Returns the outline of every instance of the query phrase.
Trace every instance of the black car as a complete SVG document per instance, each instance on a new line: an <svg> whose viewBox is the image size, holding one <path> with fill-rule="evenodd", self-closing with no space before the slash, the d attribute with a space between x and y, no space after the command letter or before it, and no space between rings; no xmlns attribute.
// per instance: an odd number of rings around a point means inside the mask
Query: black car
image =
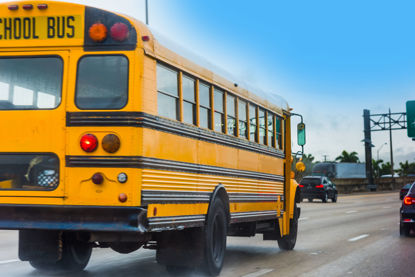
<svg viewBox="0 0 415 277"><path fill-rule="evenodd" d="M412 184L411 187L406 195L403 199L401 208L400 209L400 234L402 235L409 236L411 229L415 231L415 184Z"/></svg>
<svg viewBox="0 0 415 277"><path fill-rule="evenodd" d="M401 188L400 193L400 200L404 200L403 199L408 192L413 183L409 183L405 185Z"/></svg>
<svg viewBox="0 0 415 277"><path fill-rule="evenodd" d="M330 198L333 202L337 202L337 197L338 193L336 187L327 177L321 176L307 176L302 179L299 185L301 190L301 194L302 198L307 198L311 203L315 199L321 199L325 204Z"/></svg>

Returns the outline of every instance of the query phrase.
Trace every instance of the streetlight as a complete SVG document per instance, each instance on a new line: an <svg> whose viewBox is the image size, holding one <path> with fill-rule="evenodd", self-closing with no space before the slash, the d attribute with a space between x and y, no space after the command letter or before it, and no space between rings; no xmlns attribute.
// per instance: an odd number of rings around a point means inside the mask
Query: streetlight
<svg viewBox="0 0 415 277"><path fill-rule="evenodd" d="M381 149L382 149L384 145L387 145L387 142L385 142L385 143L381 145L377 151L377 160L379 160L379 153Z"/></svg>

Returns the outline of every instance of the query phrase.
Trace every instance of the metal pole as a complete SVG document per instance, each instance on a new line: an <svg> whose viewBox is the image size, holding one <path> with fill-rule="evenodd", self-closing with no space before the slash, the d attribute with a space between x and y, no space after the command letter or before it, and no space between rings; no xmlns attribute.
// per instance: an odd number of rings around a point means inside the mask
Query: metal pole
<svg viewBox="0 0 415 277"><path fill-rule="evenodd" d="M391 168L392 179L394 182L394 172L393 167L394 169L393 157L393 153L392 136L392 126L391 111L389 107L389 127L390 143L390 152Z"/></svg>
<svg viewBox="0 0 415 277"><path fill-rule="evenodd" d="M148 0L145 0L145 4L146 18L146 25L149 25L148 14Z"/></svg>
<svg viewBox="0 0 415 277"><path fill-rule="evenodd" d="M370 111L366 109L365 108L363 112L364 124L364 134L365 152L366 170L366 174L368 181L368 189L371 191L375 191L377 187L374 183L373 173L372 162L372 143L371 139L370 118Z"/></svg>
<svg viewBox="0 0 415 277"><path fill-rule="evenodd" d="M387 144L386 141L385 143L381 145L377 151L377 160L379 160L379 154L380 150L384 147L383 146Z"/></svg>

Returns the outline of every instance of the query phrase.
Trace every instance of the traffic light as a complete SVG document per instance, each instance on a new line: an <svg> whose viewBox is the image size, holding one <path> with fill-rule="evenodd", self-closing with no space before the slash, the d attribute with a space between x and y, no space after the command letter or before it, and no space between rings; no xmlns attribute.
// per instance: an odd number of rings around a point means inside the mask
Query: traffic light
<svg viewBox="0 0 415 277"><path fill-rule="evenodd" d="M407 131L408 137L412 137L413 139L415 136L415 101L407 101L406 104L407 125Z"/></svg>

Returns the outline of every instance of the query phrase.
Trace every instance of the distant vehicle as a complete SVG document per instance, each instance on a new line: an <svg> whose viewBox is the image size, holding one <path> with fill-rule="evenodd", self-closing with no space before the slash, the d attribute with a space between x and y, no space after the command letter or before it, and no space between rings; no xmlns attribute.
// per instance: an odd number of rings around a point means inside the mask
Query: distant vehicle
<svg viewBox="0 0 415 277"><path fill-rule="evenodd" d="M361 163L342 163L328 162L319 163L314 165L312 171L312 176L324 176L333 179L358 178L366 178L366 173L365 164Z"/></svg>
<svg viewBox="0 0 415 277"><path fill-rule="evenodd" d="M413 183L409 183L405 185L401 188L400 193L400 200L403 200L404 197L408 192Z"/></svg>
<svg viewBox="0 0 415 277"><path fill-rule="evenodd" d="M415 227L415 183L413 183L407 194L403 199L401 208L400 209L400 235L409 236L412 229L413 231Z"/></svg>
<svg viewBox="0 0 415 277"><path fill-rule="evenodd" d="M299 186L301 190L301 195L302 199L307 198L310 203L315 199L321 199L324 204L331 198L332 202L337 202L337 198L338 192L335 185L327 177L321 176L307 176L302 179Z"/></svg>

